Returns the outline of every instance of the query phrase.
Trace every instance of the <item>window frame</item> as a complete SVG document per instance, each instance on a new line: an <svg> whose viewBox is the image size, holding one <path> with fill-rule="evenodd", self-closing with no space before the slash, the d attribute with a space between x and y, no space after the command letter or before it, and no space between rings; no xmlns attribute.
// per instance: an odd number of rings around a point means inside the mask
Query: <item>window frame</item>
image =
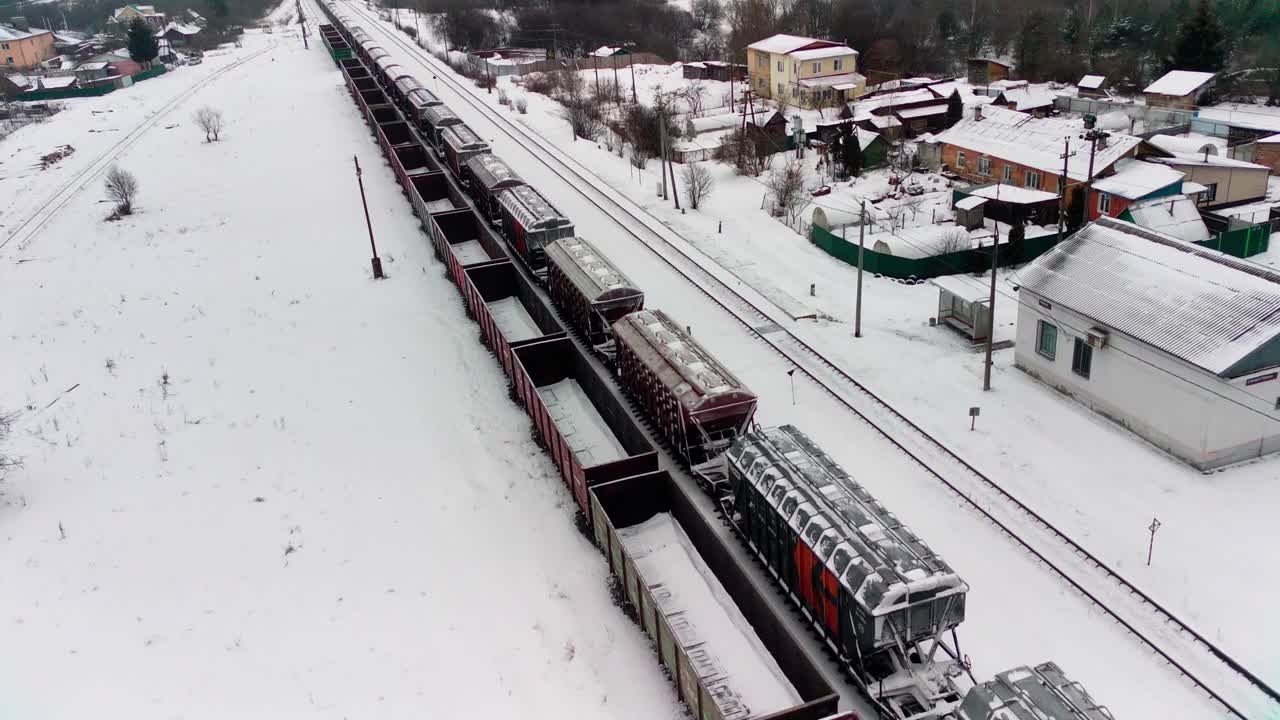
<svg viewBox="0 0 1280 720"><path fill-rule="evenodd" d="M777 72L785 72L785 63L781 60L777 60Z"/></svg>
<svg viewBox="0 0 1280 720"><path fill-rule="evenodd" d="M1040 172L1036 171L1028 171L1024 173L1024 187L1029 189L1040 190L1042 186L1042 177Z"/></svg>
<svg viewBox="0 0 1280 720"><path fill-rule="evenodd" d="M1201 194L1201 198L1202 202L1212 202L1216 201L1218 183L1203 183L1207 190Z"/></svg>
<svg viewBox="0 0 1280 720"><path fill-rule="evenodd" d="M816 74L821 72L822 65L821 61L813 61L811 67L811 72Z"/></svg>
<svg viewBox="0 0 1280 720"><path fill-rule="evenodd" d="M1075 343L1073 347L1072 364L1072 372L1076 375L1089 380L1091 376L1093 347L1088 343L1087 339L1079 337L1075 337Z"/></svg>
<svg viewBox="0 0 1280 720"><path fill-rule="evenodd" d="M987 156L979 156L977 166L979 174L990 176L992 168L991 165L991 158Z"/></svg>
<svg viewBox="0 0 1280 720"><path fill-rule="evenodd" d="M1098 209L1101 215L1109 215L1111 211L1112 202L1112 196L1108 193L1102 191L1099 195L1098 204Z"/></svg>
<svg viewBox="0 0 1280 720"><path fill-rule="evenodd" d="M1002 182L1006 184L1011 184L1013 177L1013 166L1006 163L1002 168Z"/></svg>
<svg viewBox="0 0 1280 720"><path fill-rule="evenodd" d="M842 59L838 58L833 60L833 71L840 71L842 68Z"/></svg>
<svg viewBox="0 0 1280 720"><path fill-rule="evenodd" d="M1056 343L1058 330L1057 326L1041 318L1037 323L1036 353L1052 361L1056 361ZM1045 349L1046 328L1051 331L1051 346L1047 352Z"/></svg>
<svg viewBox="0 0 1280 720"><path fill-rule="evenodd" d="M957 168L966 168L966 161L965 152L962 150L957 150L956 160Z"/></svg>

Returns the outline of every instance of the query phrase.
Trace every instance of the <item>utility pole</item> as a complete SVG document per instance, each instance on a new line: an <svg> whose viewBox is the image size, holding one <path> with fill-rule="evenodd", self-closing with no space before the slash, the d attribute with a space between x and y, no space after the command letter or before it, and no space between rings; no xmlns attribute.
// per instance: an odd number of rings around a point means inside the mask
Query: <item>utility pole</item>
<svg viewBox="0 0 1280 720"><path fill-rule="evenodd" d="M658 117L660 133L660 149L661 191L663 200L668 199L667 190L665 161L666 153L666 139L665 114L661 105L657 105L656 109L658 113Z"/></svg>
<svg viewBox="0 0 1280 720"><path fill-rule="evenodd" d="M632 79L633 104L638 104L634 66L634 59L632 54L628 54L628 65L629 63ZM634 42L628 44L634 47Z"/></svg>
<svg viewBox="0 0 1280 720"><path fill-rule="evenodd" d="M674 170L674 164L668 157L665 161L671 173L671 190L675 208L680 210L679 195Z"/></svg>
<svg viewBox="0 0 1280 720"><path fill-rule="evenodd" d="M861 338L861 317L864 253L864 247L866 216L865 209L866 202L864 198L860 203L858 267L855 314L855 338Z"/></svg>
<svg viewBox="0 0 1280 720"><path fill-rule="evenodd" d="M991 379L993 344L995 315L994 306L996 294L996 279L998 260L998 250L999 238L998 223L996 221L992 247L991 278L989 296L989 320L985 352L984 385L983 390L988 392L991 388Z"/></svg>
<svg viewBox="0 0 1280 720"><path fill-rule="evenodd" d="M1086 117L1086 125L1089 129L1080 137L1090 142L1090 157L1084 195L1084 218L1087 223L1090 214L1092 186L1097 145L1099 141L1105 141L1110 135L1104 131L1092 127L1092 123Z"/></svg>
<svg viewBox="0 0 1280 720"><path fill-rule="evenodd" d="M304 49L309 49L305 15L301 7L300 0L298 0L296 4L296 8L298 15L301 28L302 37L304 44Z"/></svg>
<svg viewBox="0 0 1280 720"><path fill-rule="evenodd" d="M598 56L594 53L592 54L593 62L593 67L595 78L595 82L597 98L600 94L600 89L598 69Z"/></svg>
<svg viewBox="0 0 1280 720"><path fill-rule="evenodd" d="M353 159L355 163L356 174L359 186L368 231L372 254L371 263L375 279L384 279L385 277L377 250L372 229L362 177L362 173L357 157L353 154Z"/></svg>
<svg viewBox="0 0 1280 720"><path fill-rule="evenodd" d="M1064 153L1060 156L1063 161L1063 171L1059 182L1060 196L1058 231L1058 241L1060 242L1063 238L1065 230L1066 196L1068 180L1068 166L1069 158L1075 155L1070 149L1069 136L1064 139Z"/></svg>

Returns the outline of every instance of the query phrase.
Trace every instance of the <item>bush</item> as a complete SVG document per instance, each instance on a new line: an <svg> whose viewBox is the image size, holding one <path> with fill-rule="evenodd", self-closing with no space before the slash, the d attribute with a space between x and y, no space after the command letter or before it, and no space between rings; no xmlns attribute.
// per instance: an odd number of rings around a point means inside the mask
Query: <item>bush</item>
<svg viewBox="0 0 1280 720"><path fill-rule="evenodd" d="M132 204L137 194L139 185L135 176L127 171L118 167L112 167L107 173L104 179L104 187L108 198L116 204L115 213L116 217L132 214Z"/></svg>
<svg viewBox="0 0 1280 720"><path fill-rule="evenodd" d="M557 77L552 73L547 73L535 73L525 76L524 85L527 91L550 96L558 89Z"/></svg>
<svg viewBox="0 0 1280 720"><path fill-rule="evenodd" d="M515 106L520 114L526 114L528 109L528 100L524 97L518 97L515 102Z"/></svg>

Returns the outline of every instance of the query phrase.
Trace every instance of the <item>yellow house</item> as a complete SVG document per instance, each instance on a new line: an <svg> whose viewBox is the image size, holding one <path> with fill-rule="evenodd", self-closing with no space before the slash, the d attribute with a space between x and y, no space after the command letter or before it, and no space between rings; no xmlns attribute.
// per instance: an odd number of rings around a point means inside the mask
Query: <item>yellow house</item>
<svg viewBox="0 0 1280 720"><path fill-rule="evenodd" d="M52 31L42 29L20 30L12 26L0 24L0 62L3 66L3 70L18 70L32 68L55 55L54 38Z"/></svg>
<svg viewBox="0 0 1280 720"><path fill-rule="evenodd" d="M747 47L749 77L752 88L759 97L777 99L803 108L815 108L841 105L865 93L866 78L856 71L858 52L841 43L806 37L778 34L752 44Z"/></svg>

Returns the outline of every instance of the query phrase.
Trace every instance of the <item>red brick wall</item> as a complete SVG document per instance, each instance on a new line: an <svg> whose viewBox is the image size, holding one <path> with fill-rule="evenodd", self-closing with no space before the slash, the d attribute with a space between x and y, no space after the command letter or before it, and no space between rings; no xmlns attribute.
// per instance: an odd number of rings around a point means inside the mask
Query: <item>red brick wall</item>
<svg viewBox="0 0 1280 720"><path fill-rule="evenodd" d="M1255 163L1266 165L1270 167L1274 173L1280 173L1280 143L1260 143L1255 146Z"/></svg>
<svg viewBox="0 0 1280 720"><path fill-rule="evenodd" d="M1027 172L1039 172L1041 177L1040 189L1047 192L1058 192L1059 175L1048 173L990 156L991 167L989 175L978 174L978 159L985 156L947 143L942 144L942 162L957 174L974 183L1004 182L1004 168L1007 166L1013 169L1008 184L1024 187ZM959 167L957 155L962 149L965 156L965 167Z"/></svg>
<svg viewBox="0 0 1280 720"><path fill-rule="evenodd" d="M1133 203L1129 200L1113 195L1111 198L1110 209L1106 216L1113 217L1117 217ZM1097 220L1102 214L1100 210L1101 197L1102 193L1095 191L1090 191L1090 205L1088 217L1090 221Z"/></svg>

